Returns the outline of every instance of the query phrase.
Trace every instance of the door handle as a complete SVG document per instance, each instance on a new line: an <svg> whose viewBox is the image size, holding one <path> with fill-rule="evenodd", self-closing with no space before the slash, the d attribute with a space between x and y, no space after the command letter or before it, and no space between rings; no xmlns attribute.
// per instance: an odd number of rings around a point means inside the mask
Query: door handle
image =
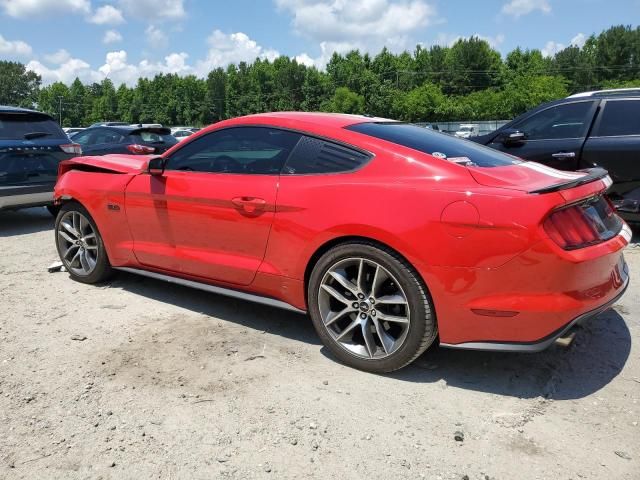
<svg viewBox="0 0 640 480"><path fill-rule="evenodd" d="M569 158L575 158L576 155L575 152L558 152L551 155L553 156L551 157L560 159Z"/></svg>
<svg viewBox="0 0 640 480"><path fill-rule="evenodd" d="M249 213L253 213L258 210L262 210L266 205L266 201L261 198L244 196L240 197L236 197L231 200L233 205L244 210Z"/></svg>

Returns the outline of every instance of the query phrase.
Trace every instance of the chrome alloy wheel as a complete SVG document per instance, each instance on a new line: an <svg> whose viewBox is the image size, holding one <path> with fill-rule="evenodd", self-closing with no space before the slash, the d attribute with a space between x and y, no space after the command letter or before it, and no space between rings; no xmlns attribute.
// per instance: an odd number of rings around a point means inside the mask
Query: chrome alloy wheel
<svg viewBox="0 0 640 480"><path fill-rule="evenodd" d="M383 266L372 260L361 258L349 258L340 261L331 266L322 279L318 296L319 309L324 325L332 339L351 354L364 359L382 359L396 352L405 343L410 323L410 308L405 294L396 278Z"/></svg>
<svg viewBox="0 0 640 480"><path fill-rule="evenodd" d="M64 214L59 223L57 232L57 238L61 259L68 270L80 276L89 276L97 266L98 246L96 233L88 220L83 214L76 211L69 211Z"/></svg>

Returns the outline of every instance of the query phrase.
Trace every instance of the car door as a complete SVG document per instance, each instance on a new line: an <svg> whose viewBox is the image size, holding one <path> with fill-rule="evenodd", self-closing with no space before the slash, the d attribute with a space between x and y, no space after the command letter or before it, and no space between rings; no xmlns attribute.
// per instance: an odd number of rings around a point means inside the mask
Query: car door
<svg viewBox="0 0 640 480"><path fill-rule="evenodd" d="M509 128L519 130L525 134L526 140L516 143L503 143L501 136L497 135L488 146L527 160L535 161L562 170L574 170L578 168L582 148L591 125L597 104L595 100L583 100L551 106L535 113L509 126Z"/></svg>
<svg viewBox="0 0 640 480"><path fill-rule="evenodd" d="M583 155L583 167L590 167L599 166L608 170L614 182L610 190L610 196L622 213L640 213L640 98L618 98L604 101L590 137L585 144Z"/></svg>
<svg viewBox="0 0 640 480"><path fill-rule="evenodd" d="M263 260L274 216L280 172L287 157L300 138L298 133L263 127L235 127L215 131L189 142L166 159L166 168L163 176L139 175L128 185L126 192L126 213L133 237L135 257L144 265L209 280L241 285L250 284Z"/></svg>

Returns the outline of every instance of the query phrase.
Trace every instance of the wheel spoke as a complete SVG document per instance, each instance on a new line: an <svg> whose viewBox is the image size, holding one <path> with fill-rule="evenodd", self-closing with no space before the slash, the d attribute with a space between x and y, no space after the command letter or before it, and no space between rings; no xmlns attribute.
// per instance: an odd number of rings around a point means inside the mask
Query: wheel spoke
<svg viewBox="0 0 640 480"><path fill-rule="evenodd" d="M73 244L64 252L63 257L64 259L68 259L70 253L75 249L79 249L79 246L74 244Z"/></svg>
<svg viewBox="0 0 640 480"><path fill-rule="evenodd" d="M96 245L86 245L85 249L87 250L96 251L98 250L98 246Z"/></svg>
<svg viewBox="0 0 640 480"><path fill-rule="evenodd" d="M330 271L329 274L341 285L348 290L355 296L357 296L358 287L348 280L345 276L340 273L336 271Z"/></svg>
<svg viewBox="0 0 640 480"><path fill-rule="evenodd" d="M351 304L352 301L348 299L332 287L328 285L324 284L323 283L322 288L333 297L339 301L347 305Z"/></svg>
<svg viewBox="0 0 640 480"><path fill-rule="evenodd" d="M383 312L378 312L377 316L379 320L384 321L395 323L409 324L409 319L406 317L395 316L382 313Z"/></svg>
<svg viewBox="0 0 640 480"><path fill-rule="evenodd" d="M363 292L364 290L362 283L363 279L364 264L364 260L360 259L359 263L357 279L357 286L360 291Z"/></svg>
<svg viewBox="0 0 640 480"><path fill-rule="evenodd" d="M337 342L343 339L346 335L350 333L362 322L360 320L357 316L356 319L351 322L336 338Z"/></svg>
<svg viewBox="0 0 640 480"><path fill-rule="evenodd" d="M332 311L329 312L324 320L325 324L325 326L329 326L338 320L344 317L345 314L351 313L355 310L349 306L338 312Z"/></svg>
<svg viewBox="0 0 640 480"><path fill-rule="evenodd" d="M96 239L96 237L95 233L90 233L86 235L85 234L84 239L85 241L90 240Z"/></svg>
<svg viewBox="0 0 640 480"><path fill-rule="evenodd" d="M75 240L65 232L59 229L58 234L60 236L66 241L70 243L74 244Z"/></svg>
<svg viewBox="0 0 640 480"><path fill-rule="evenodd" d="M376 333L385 352L386 355L391 351L393 347L394 341L386 332L382 327L379 322L377 318L373 317L372 319L376 330Z"/></svg>
<svg viewBox="0 0 640 480"><path fill-rule="evenodd" d="M78 260L80 256L81 252L80 248L79 247L75 254L69 262L69 265L72 266L76 260Z"/></svg>
<svg viewBox="0 0 640 480"><path fill-rule="evenodd" d="M86 272L90 272L91 268L86 255L86 251L80 249L80 253L79 257L81 268Z"/></svg>
<svg viewBox="0 0 640 480"><path fill-rule="evenodd" d="M396 295L386 295L382 297L377 298L376 301L377 304L388 304L405 305L408 303L407 302L403 296L399 294L394 294Z"/></svg>
<svg viewBox="0 0 640 480"><path fill-rule="evenodd" d="M369 318L361 323L362 334L364 338L365 342L365 347L370 359L376 354L377 347L370 328L371 324Z"/></svg>
<svg viewBox="0 0 640 480"><path fill-rule="evenodd" d="M64 228L76 238L76 239L81 237L78 231L71 225L63 221L59 223L64 227L62 228Z"/></svg>

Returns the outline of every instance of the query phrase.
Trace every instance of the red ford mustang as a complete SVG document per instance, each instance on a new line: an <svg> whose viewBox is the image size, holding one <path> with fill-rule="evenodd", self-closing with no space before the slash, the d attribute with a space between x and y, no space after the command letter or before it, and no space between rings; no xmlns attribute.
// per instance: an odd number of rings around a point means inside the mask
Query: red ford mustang
<svg viewBox="0 0 640 480"><path fill-rule="evenodd" d="M438 338L441 345L459 348L534 352L545 348L575 324L606 309L623 294L629 279L622 252L632 236L627 225L615 214L604 194L611 182L605 171L598 169L574 173L562 172L414 125L361 116L303 113L275 113L249 116L221 122L199 132L159 157L120 155L76 158L62 163L54 196L61 209L56 222L56 243L62 261L74 279L88 283L101 282L117 269L310 314L320 338L339 360L358 368L382 373L408 365Z"/></svg>

